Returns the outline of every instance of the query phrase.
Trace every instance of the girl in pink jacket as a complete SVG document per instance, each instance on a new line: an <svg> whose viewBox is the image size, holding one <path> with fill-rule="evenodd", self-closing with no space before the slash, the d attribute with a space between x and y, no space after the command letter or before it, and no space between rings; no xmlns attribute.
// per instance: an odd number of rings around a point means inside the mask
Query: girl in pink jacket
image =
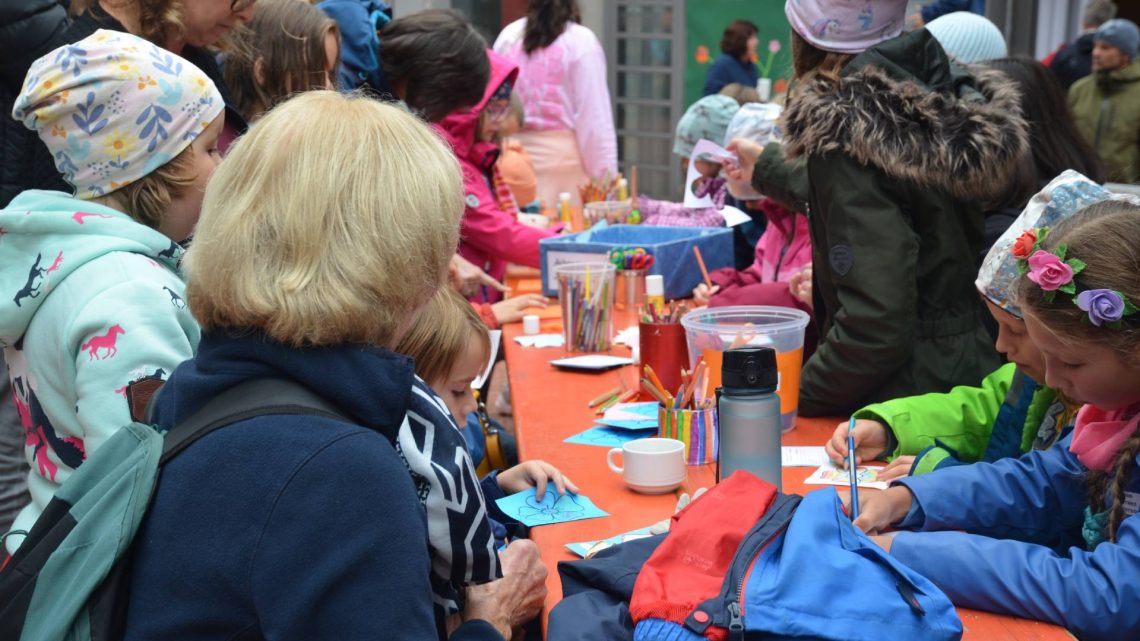
<svg viewBox="0 0 1140 641"><path fill-rule="evenodd" d="M492 139L508 113L511 89L517 75L517 67L501 56L488 51L491 69L490 80L482 100L472 108L453 112L434 125L451 146L459 162L464 178L466 208L461 224L459 254L482 269L495 279L501 281L509 262L536 268L540 267L539 240L557 235L558 227L542 230L519 223L517 206L509 193L501 179L496 178L500 145ZM469 298L474 302L495 302L501 299L501 292L485 287L483 292Z"/></svg>

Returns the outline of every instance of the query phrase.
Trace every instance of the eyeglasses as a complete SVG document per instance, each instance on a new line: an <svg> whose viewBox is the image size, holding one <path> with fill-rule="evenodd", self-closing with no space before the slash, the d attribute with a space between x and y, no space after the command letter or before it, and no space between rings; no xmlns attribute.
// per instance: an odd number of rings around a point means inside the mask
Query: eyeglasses
<svg viewBox="0 0 1140 641"><path fill-rule="evenodd" d="M245 10L256 4L257 0L231 0L230 8L232 12L237 13Z"/></svg>

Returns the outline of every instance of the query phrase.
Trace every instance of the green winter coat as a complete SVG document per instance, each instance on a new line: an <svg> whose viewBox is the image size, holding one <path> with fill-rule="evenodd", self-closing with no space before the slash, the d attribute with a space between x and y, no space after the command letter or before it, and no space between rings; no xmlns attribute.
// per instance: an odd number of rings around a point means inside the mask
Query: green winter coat
<svg viewBox="0 0 1140 641"><path fill-rule="evenodd" d="M813 249L815 311L822 343L803 368L799 411L807 415L846 414L867 403L928 392L943 392L957 385L975 384L1000 364L991 341L980 323L981 304L974 287L975 261L983 240L983 217L979 202L1001 196L1027 147L1026 128L1012 83L999 72L984 69L973 76L950 64L939 44L923 29L877 45L848 62L837 82L818 76L800 88L784 113L784 147L788 158L807 157L810 220Z"/></svg>
<svg viewBox="0 0 1140 641"><path fill-rule="evenodd" d="M959 386L946 393L934 393L898 399L871 405L855 413L856 418L877 420L888 426L895 444L890 456L917 455L910 474L921 474L946 466L1019 456L1027 451L1048 449L1070 428L1075 413L1053 389L1037 383L1010 362L987 376L979 386Z"/></svg>
<svg viewBox="0 0 1140 641"><path fill-rule="evenodd" d="M1093 74L1078 81L1069 90L1068 101L1077 127L1086 140L1092 144L1105 164L1109 182L1140 183L1140 60L1136 60L1123 69Z"/></svg>

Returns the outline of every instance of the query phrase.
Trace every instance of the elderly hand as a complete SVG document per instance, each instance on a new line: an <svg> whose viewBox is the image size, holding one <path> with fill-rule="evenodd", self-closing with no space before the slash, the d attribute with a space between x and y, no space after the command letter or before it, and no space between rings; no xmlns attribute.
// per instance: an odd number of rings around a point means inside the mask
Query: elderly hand
<svg viewBox="0 0 1140 641"><path fill-rule="evenodd" d="M494 626L505 639L511 639L513 630L528 622L540 613L548 592L545 585L547 570L540 557L537 546L530 540L521 539L512 542L499 556L503 572L503 578L486 584L468 587L466 591L467 604L462 614L463 620L482 619Z"/></svg>
<svg viewBox="0 0 1140 641"><path fill-rule="evenodd" d="M508 288L475 265L456 253L452 258L449 265L449 280L452 288L465 297L475 296L481 286L488 286L505 293L509 291Z"/></svg>

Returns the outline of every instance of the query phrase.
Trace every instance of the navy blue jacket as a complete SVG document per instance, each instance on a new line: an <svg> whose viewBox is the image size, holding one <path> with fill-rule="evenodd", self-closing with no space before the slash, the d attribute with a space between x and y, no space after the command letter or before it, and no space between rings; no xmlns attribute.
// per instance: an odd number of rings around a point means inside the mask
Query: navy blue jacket
<svg viewBox="0 0 1140 641"><path fill-rule="evenodd" d="M961 11L968 11L980 15L984 15L985 11L985 0L937 0L923 5L920 12L924 23L928 23L937 18L950 13Z"/></svg>
<svg viewBox="0 0 1140 641"><path fill-rule="evenodd" d="M392 445L410 401L413 378L412 360L381 349L357 345L296 350L268 340L258 332L238 336L204 333L197 357L180 365L167 381L153 411L156 424L169 430L214 396L245 380L270 376L292 378L344 411L357 425L322 418L295 416L264 416L236 423L202 438L164 468L152 505L135 540L126 639L232 640L387 639L437 640L430 587L426 523L409 474ZM502 639L488 623L474 620L461 626L451 637L455 641Z"/></svg>
<svg viewBox="0 0 1140 641"><path fill-rule="evenodd" d="M751 62L745 62L726 53L721 53L714 61L708 72L703 90L702 97L718 93L726 85L737 83L750 87L755 88L759 77L757 67Z"/></svg>

